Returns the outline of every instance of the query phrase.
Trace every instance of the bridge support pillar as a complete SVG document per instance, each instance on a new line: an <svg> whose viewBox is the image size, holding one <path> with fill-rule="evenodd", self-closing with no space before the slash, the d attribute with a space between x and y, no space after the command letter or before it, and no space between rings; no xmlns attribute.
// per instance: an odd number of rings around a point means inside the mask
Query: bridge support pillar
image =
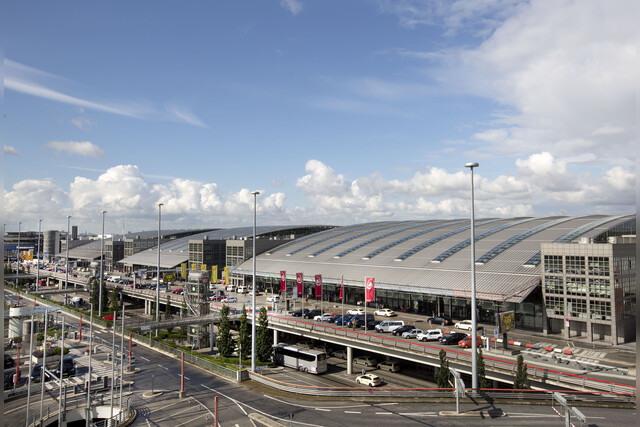
<svg viewBox="0 0 640 427"><path fill-rule="evenodd" d="M352 375L353 373L352 365L353 363L353 351L352 347L347 346L346 348L347 362L347 375Z"/></svg>
<svg viewBox="0 0 640 427"><path fill-rule="evenodd" d="M149 302L148 300L144 300L144 314L147 315L149 314Z"/></svg>
<svg viewBox="0 0 640 427"><path fill-rule="evenodd" d="M273 332L273 345L277 345L278 343L278 331L274 329Z"/></svg>

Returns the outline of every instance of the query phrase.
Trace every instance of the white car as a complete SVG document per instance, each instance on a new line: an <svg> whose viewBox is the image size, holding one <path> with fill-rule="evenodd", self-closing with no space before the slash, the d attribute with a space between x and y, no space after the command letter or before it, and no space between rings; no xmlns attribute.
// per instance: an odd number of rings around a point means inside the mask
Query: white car
<svg viewBox="0 0 640 427"><path fill-rule="evenodd" d="M386 308L381 309L377 310L373 313L376 315L389 317L394 316L396 316L396 314L393 310Z"/></svg>
<svg viewBox="0 0 640 427"><path fill-rule="evenodd" d="M331 313L325 313L323 314L314 316L313 320L318 321L328 321L333 318L333 314Z"/></svg>
<svg viewBox="0 0 640 427"><path fill-rule="evenodd" d="M267 303L268 302L275 303L279 303L279 296L270 296L266 298Z"/></svg>
<svg viewBox="0 0 640 427"><path fill-rule="evenodd" d="M421 334L418 334L416 337L417 340L422 341L438 341L443 335L442 331L439 329L432 329L430 330L425 331Z"/></svg>
<svg viewBox="0 0 640 427"><path fill-rule="evenodd" d="M405 338L411 339L412 338L416 338L417 336L418 335L423 333L424 332L420 329L412 329L412 330L402 333L402 337Z"/></svg>
<svg viewBox="0 0 640 427"><path fill-rule="evenodd" d="M453 326L457 329L461 329L470 331L472 328L472 321L470 320L464 320L462 321L457 323Z"/></svg>
<svg viewBox="0 0 640 427"><path fill-rule="evenodd" d="M366 375L357 376L356 381L358 384L362 384L371 387L375 387L381 385L382 383L380 379L377 375L373 374L364 374Z"/></svg>
<svg viewBox="0 0 640 427"><path fill-rule="evenodd" d="M220 301L223 303L234 303L238 301L237 297L233 296L229 296Z"/></svg>
<svg viewBox="0 0 640 427"><path fill-rule="evenodd" d="M356 315L364 314L364 309L362 308L354 308L347 311L347 314L351 314Z"/></svg>

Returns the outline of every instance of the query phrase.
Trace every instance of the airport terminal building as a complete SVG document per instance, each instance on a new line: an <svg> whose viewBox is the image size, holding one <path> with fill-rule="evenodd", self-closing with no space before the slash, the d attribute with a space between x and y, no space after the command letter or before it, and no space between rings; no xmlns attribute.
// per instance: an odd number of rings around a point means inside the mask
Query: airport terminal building
<svg viewBox="0 0 640 427"><path fill-rule="evenodd" d="M516 327L590 341L609 342L614 345L635 340L635 245L636 215L603 216L590 215L576 217L512 218L493 218L477 219L475 225L475 254L474 259L479 323L494 324L496 312L515 311ZM304 280L304 298L319 302L320 295L316 295L316 276L321 276L323 302L332 309L339 306L341 285L346 303L362 303L364 299L364 283L366 276L375 278L375 307L463 319L471 317L471 244L469 219L379 222L339 227L301 237L258 254L256 261L256 280L258 288L279 291L281 272L285 272L287 289L294 289L297 273L302 273ZM252 258L232 268L233 273L246 276L245 282L250 283L253 270Z"/></svg>

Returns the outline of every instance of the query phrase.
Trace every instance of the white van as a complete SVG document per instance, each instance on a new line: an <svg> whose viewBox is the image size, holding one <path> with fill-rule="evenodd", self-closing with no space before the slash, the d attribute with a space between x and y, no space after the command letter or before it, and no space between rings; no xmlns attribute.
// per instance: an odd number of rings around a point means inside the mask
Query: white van
<svg viewBox="0 0 640 427"><path fill-rule="evenodd" d="M401 326L404 326L404 321L398 320L386 320L388 321L384 321L379 324L375 326L376 331L386 333L391 332L397 328Z"/></svg>
<svg viewBox="0 0 640 427"><path fill-rule="evenodd" d="M225 290L228 292L232 292L236 290L236 286L234 284L230 284L226 286Z"/></svg>
<svg viewBox="0 0 640 427"><path fill-rule="evenodd" d="M249 291L249 290L248 286L238 286L237 291L235 292L242 294L248 293Z"/></svg>

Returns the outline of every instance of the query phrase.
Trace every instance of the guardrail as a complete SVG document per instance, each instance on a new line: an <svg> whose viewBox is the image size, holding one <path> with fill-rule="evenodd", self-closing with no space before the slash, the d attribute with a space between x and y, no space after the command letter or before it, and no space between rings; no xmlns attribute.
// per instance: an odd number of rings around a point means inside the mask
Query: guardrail
<svg viewBox="0 0 640 427"><path fill-rule="evenodd" d="M371 334L324 324L289 318L271 314L269 318L277 323L306 331L311 331L366 343L382 345L384 347L429 355L436 359L443 348L417 342ZM575 387L581 387L586 390L596 390L611 393L636 394L636 387L632 386L543 368L528 364L528 375L530 379L544 383L554 382L559 385ZM490 368L494 371L505 374L514 375L517 370L517 363L485 355L484 359L486 368ZM471 353L445 348L448 359L466 365L471 365Z"/></svg>
<svg viewBox="0 0 640 427"><path fill-rule="evenodd" d="M250 379L265 385L279 390L297 394L320 396L345 397L361 397L418 398L431 398L435 399L448 398L454 399L455 388L420 388L386 387L381 388L353 387L333 387L309 386L289 383L270 378L259 373L249 372ZM507 391L503 389L484 389L477 392L482 396L490 399L537 400L551 401L553 391L561 392L570 401L591 401L596 400L600 403L635 404L635 395L625 394L612 394L608 395L597 392L568 392L564 390L521 390ZM466 389L470 393L472 389Z"/></svg>

